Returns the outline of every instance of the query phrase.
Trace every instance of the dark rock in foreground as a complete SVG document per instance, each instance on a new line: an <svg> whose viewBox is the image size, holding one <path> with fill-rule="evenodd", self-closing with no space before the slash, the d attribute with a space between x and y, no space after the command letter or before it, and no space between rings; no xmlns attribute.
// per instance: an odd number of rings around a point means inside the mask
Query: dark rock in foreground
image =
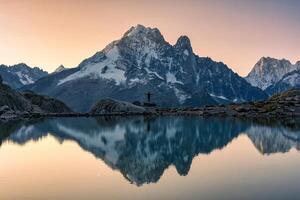
<svg viewBox="0 0 300 200"><path fill-rule="evenodd" d="M12 89L8 86L4 84L0 83L0 109L1 107L3 112L8 110L18 112L32 112L34 108L33 107L27 99L20 93Z"/></svg>
<svg viewBox="0 0 300 200"><path fill-rule="evenodd" d="M23 94L10 88L11 87L5 84L2 84L2 78L0 78L0 121L5 121L23 118L25 117L38 116L47 114L68 113L73 112L63 103L50 97L38 95L31 92L27 92L23 93Z"/></svg>
<svg viewBox="0 0 300 200"><path fill-rule="evenodd" d="M30 91L27 91L22 93L25 98L30 101L32 105L36 106L46 113L70 113L72 112L71 109L62 102L53 98L46 96L39 95L34 93Z"/></svg>
<svg viewBox="0 0 300 200"><path fill-rule="evenodd" d="M114 100L112 99L104 99L102 100L101 100L93 106L90 112L90 114L99 114L122 113L143 113L147 110L146 109L140 106L138 106L128 102Z"/></svg>

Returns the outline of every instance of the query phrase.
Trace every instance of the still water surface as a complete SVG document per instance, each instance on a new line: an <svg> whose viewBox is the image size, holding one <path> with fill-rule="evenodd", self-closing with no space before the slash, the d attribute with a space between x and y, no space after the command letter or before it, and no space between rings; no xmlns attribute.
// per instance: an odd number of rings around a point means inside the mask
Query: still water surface
<svg viewBox="0 0 300 200"><path fill-rule="evenodd" d="M300 199L300 130L278 125L264 125L231 119L188 117L164 117L154 118L133 117L129 118L57 118L5 124L0 125L0 199L131 199L241 199Z"/></svg>

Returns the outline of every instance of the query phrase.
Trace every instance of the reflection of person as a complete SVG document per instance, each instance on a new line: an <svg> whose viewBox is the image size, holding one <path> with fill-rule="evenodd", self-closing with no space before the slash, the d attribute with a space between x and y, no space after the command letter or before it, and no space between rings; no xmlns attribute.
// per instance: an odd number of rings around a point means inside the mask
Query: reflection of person
<svg viewBox="0 0 300 200"><path fill-rule="evenodd" d="M147 132L150 132L150 124L151 123L147 122Z"/></svg>

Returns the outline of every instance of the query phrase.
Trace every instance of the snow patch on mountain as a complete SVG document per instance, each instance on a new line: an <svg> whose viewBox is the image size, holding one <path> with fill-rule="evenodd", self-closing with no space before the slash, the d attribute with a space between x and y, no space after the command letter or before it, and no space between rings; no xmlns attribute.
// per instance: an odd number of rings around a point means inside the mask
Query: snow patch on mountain
<svg viewBox="0 0 300 200"><path fill-rule="evenodd" d="M34 83L34 82L31 77L28 76L28 74L25 74L21 72L16 72L16 73L19 78L20 82L24 85L26 85Z"/></svg>
<svg viewBox="0 0 300 200"><path fill-rule="evenodd" d="M178 80L177 80L176 76L172 73L171 72L167 72L166 77L167 83L175 83L182 84L183 86L183 82Z"/></svg>
<svg viewBox="0 0 300 200"><path fill-rule="evenodd" d="M285 83L287 83L291 85L292 86L297 85L295 84L300 84L300 78L299 74L295 73L289 76L285 77L284 77L282 81Z"/></svg>
<svg viewBox="0 0 300 200"><path fill-rule="evenodd" d="M216 95L212 93L209 93L210 96L213 97L225 100L229 100L229 99L222 95ZM237 99L233 100L236 101L237 101Z"/></svg>
<svg viewBox="0 0 300 200"><path fill-rule="evenodd" d="M183 53L187 56L189 56L189 52L186 48Z"/></svg>
<svg viewBox="0 0 300 200"><path fill-rule="evenodd" d="M91 63L87 65L86 65L77 72L59 81L58 85L60 85L66 82L75 80L87 77L94 79L100 78L107 79L115 81L116 85L120 85L121 83L126 81L125 72L124 70L118 67L116 62L119 57L120 57L118 48L117 46L113 46L105 53L106 59L101 62L95 63Z"/></svg>
<svg viewBox="0 0 300 200"><path fill-rule="evenodd" d="M20 88L26 85L32 84L39 79L43 77L48 75L48 73L42 70L37 67L32 68L23 63L19 63L21 64L14 65L12 66L0 65L0 74L3 78L3 82L7 84L11 87L15 89Z"/></svg>
<svg viewBox="0 0 300 200"><path fill-rule="evenodd" d="M130 79L129 80L129 85L131 86L137 84L145 84L148 82L144 79L134 78Z"/></svg>
<svg viewBox="0 0 300 200"><path fill-rule="evenodd" d="M162 80L166 80L156 72L154 71L149 70L151 69L145 68L143 69L151 76L152 75L153 76L154 75L158 78Z"/></svg>

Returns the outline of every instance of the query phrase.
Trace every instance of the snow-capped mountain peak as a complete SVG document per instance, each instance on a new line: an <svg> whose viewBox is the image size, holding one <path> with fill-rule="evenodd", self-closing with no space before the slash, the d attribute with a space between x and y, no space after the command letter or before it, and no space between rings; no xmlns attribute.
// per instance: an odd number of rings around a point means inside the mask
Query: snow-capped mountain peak
<svg viewBox="0 0 300 200"><path fill-rule="evenodd" d="M20 64L12 65L13 66L0 65L0 75L2 76L4 83L9 85L13 88L21 88L22 86L34 83L37 80L49 74L37 67L32 68L27 65L24 63L18 63Z"/></svg>
<svg viewBox="0 0 300 200"><path fill-rule="evenodd" d="M289 61L285 59L281 59L281 60L273 58L267 57L262 57L255 65L251 71L246 78L247 81L254 86L258 87L264 90L270 86L276 83L286 74L290 72L299 68L300 68L297 64L294 65Z"/></svg>
<svg viewBox="0 0 300 200"><path fill-rule="evenodd" d="M207 95L205 103L216 103L213 99L217 96L225 97L229 101L240 101L264 98L265 94L260 90L253 87L222 63L218 63L208 58L201 58L195 55L192 48L190 39L186 36L181 36L174 46L168 43L157 28L151 28L140 25L131 28L124 34L122 38L111 43L91 57L86 59L80 63L78 67L71 72L60 76L57 80L53 81L53 88L49 91L56 97L61 94L63 95L66 103L73 102L72 108L76 110L87 111L94 103L103 98L111 98L123 101L144 101L145 92L150 92L155 93L155 99L156 103L162 106L169 106L188 105L198 105L202 100L199 94ZM80 103L80 98L75 102L76 96L85 92L87 97L84 104ZM57 90L69 91L68 95ZM213 98L209 98L209 94L214 94ZM76 87L76 91L72 92L74 87ZM37 83L42 85L47 83Z"/></svg>
<svg viewBox="0 0 300 200"><path fill-rule="evenodd" d="M129 37L133 38L135 37L139 37L150 38L155 41L155 40L159 42L164 41L164 38L158 29L156 28L145 27L145 26L139 24L136 26L132 27L124 34L123 38Z"/></svg>

